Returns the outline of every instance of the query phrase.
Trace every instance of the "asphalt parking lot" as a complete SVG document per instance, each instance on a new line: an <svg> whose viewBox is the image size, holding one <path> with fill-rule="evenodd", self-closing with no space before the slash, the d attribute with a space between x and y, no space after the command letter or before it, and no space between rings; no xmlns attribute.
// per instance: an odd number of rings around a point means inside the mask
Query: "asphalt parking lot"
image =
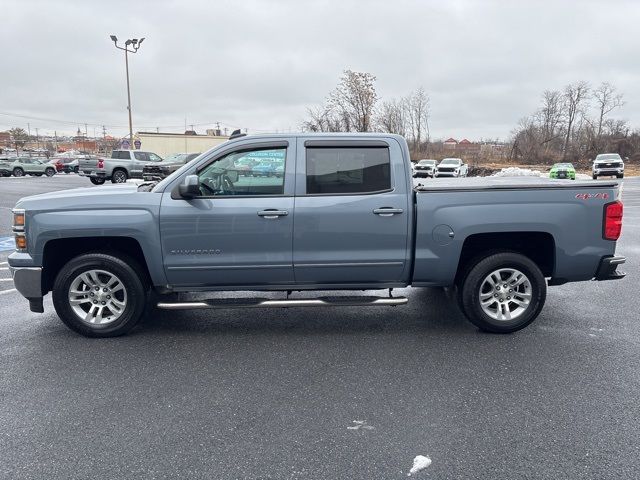
<svg viewBox="0 0 640 480"><path fill-rule="evenodd" d="M433 463L416 478L540 479L583 478L638 479L640 474L640 312L637 280L640 276L640 177L624 180L625 218L618 253L627 256L626 279L616 282L584 282L550 288L546 306L537 321L523 331L504 336L483 334L466 321L442 290L405 289L410 304L400 307L156 312L131 334L118 339L90 340L72 333L57 319L48 295L44 315L29 312L27 302L13 290L6 262L8 251L0 252L0 479L36 478L404 479L416 455L429 456ZM57 175L52 178L0 179L0 236L9 235L10 209L18 197L50 190L92 185L85 178Z"/></svg>

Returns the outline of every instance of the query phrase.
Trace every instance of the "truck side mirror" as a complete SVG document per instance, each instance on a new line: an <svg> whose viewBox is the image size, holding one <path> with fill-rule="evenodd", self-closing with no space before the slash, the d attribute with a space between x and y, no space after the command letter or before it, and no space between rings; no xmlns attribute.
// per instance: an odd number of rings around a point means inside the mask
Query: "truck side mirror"
<svg viewBox="0 0 640 480"><path fill-rule="evenodd" d="M180 197L186 199L190 199L196 197L200 195L199 183L199 179L197 175L187 175L184 179L179 185L178 190Z"/></svg>

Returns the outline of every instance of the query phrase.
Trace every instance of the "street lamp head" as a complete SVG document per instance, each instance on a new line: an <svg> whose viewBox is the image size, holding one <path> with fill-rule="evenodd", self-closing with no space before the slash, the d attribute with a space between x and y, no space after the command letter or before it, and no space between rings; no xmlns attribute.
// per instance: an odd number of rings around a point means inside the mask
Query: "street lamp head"
<svg viewBox="0 0 640 480"><path fill-rule="evenodd" d="M127 46L131 44L132 42L133 41L129 39L125 42L125 46L126 44Z"/></svg>
<svg viewBox="0 0 640 480"><path fill-rule="evenodd" d="M111 40L115 43L116 41L117 43L117 37L114 35L110 35Z"/></svg>
<svg viewBox="0 0 640 480"><path fill-rule="evenodd" d="M132 38L132 43L134 46L138 43L138 39L134 38L133 40Z"/></svg>
<svg viewBox="0 0 640 480"><path fill-rule="evenodd" d="M138 47L141 45L145 38L144 37L140 39L138 43Z"/></svg>

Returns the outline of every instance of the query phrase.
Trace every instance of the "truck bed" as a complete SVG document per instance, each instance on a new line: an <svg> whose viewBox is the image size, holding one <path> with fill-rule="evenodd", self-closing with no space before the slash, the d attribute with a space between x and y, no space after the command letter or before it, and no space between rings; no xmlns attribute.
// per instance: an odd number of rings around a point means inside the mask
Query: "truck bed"
<svg viewBox="0 0 640 480"><path fill-rule="evenodd" d="M605 188L615 188L620 182L612 181L574 180L561 180L539 177L534 177L524 176L522 177L478 177L456 178L439 178L430 180L426 183L420 183L413 188L416 192L439 191L491 190L498 189L505 189L576 188L596 189Z"/></svg>
<svg viewBox="0 0 640 480"><path fill-rule="evenodd" d="M547 276L555 283L593 279L601 258L614 255L616 243L602 238L604 205L620 199L619 182L556 180L534 177L474 177L454 179L437 179L415 187L416 224L415 261L412 281L414 285L437 286L450 285L457 271L459 258L464 258L465 242L480 239L486 248L500 246L498 237L505 234L520 235L521 240L540 250L544 247L538 243L541 233L553 243L553 261Z"/></svg>

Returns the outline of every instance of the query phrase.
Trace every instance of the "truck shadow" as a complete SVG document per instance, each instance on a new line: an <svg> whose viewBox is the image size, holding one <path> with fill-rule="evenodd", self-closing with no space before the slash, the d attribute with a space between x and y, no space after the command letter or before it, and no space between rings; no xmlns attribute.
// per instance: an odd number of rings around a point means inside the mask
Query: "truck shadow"
<svg viewBox="0 0 640 480"><path fill-rule="evenodd" d="M187 332L232 333L246 332L257 333L289 332L298 334L315 333L408 332L478 332L473 325L469 324L449 296L442 289L422 289L408 288L403 290L394 291L394 295L408 297L410 301L406 305L390 307L370 307L268 308L223 309L171 311L153 308L138 328L132 333L137 335ZM188 294L180 297L182 301L204 298ZM281 293L266 294L261 293L260 296L272 298L283 298Z"/></svg>

